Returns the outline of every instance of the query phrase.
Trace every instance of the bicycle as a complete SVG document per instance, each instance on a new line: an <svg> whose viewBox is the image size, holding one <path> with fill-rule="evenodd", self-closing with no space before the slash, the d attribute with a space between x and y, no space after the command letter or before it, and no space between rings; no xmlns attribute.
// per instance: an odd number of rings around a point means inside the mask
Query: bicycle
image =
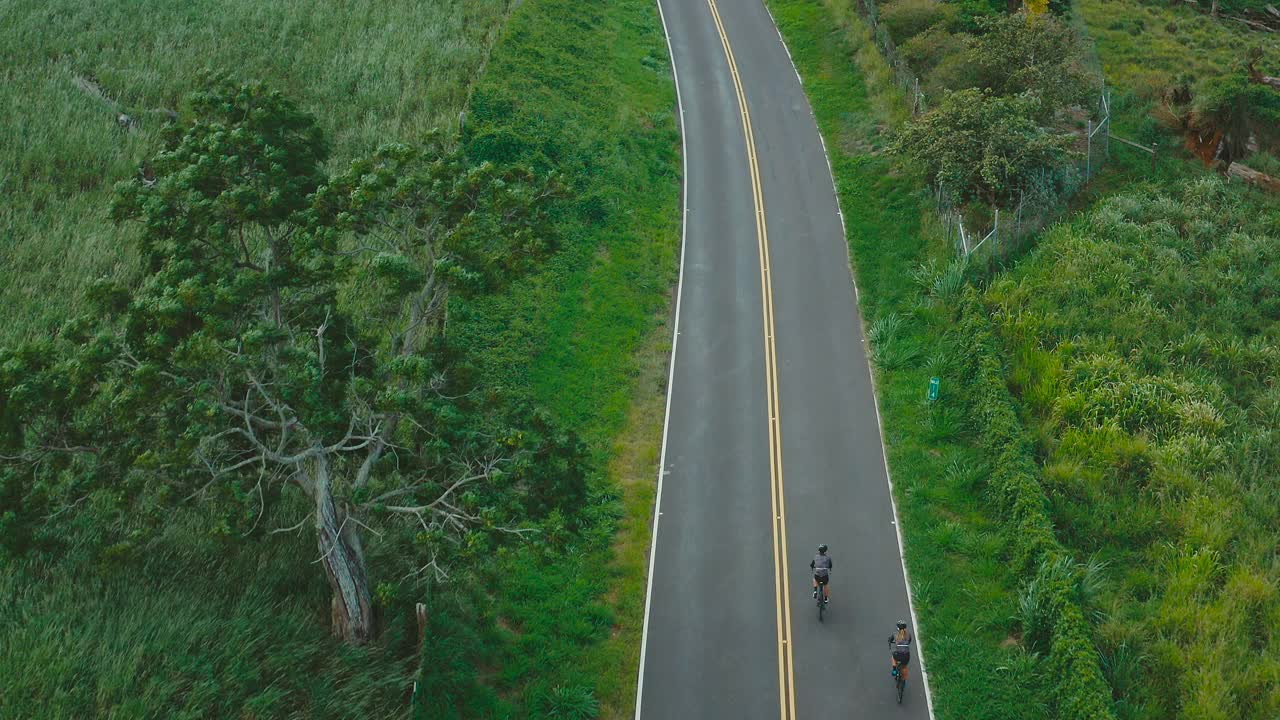
<svg viewBox="0 0 1280 720"><path fill-rule="evenodd" d="M826 599L825 586L829 583L830 571L828 568L828 577L826 581L820 581L817 587L817 591L815 595L819 621L823 622L824 611L827 604Z"/></svg>
<svg viewBox="0 0 1280 720"><path fill-rule="evenodd" d="M906 680L902 673L903 663L895 656L893 659L893 665L891 671L892 676L894 680L898 704L902 704ZM890 636L889 644L894 646L894 638Z"/></svg>

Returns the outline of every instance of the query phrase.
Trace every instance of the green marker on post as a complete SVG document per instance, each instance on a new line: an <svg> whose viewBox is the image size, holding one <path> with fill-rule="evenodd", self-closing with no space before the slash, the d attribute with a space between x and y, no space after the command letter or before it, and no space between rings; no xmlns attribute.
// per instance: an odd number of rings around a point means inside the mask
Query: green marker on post
<svg viewBox="0 0 1280 720"><path fill-rule="evenodd" d="M927 395L929 403L936 402L939 396L940 380L938 377L932 377L929 382Z"/></svg>

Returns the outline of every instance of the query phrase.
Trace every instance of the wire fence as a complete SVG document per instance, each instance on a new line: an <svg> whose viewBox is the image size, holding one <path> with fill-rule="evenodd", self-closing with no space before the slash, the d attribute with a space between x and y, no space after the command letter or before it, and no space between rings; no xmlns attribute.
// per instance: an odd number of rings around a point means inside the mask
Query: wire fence
<svg viewBox="0 0 1280 720"><path fill-rule="evenodd" d="M883 27L879 21L879 10L875 0L858 0L858 10L871 29L878 48L891 69L896 83L907 93L911 101L913 115L922 114L926 109L924 95L920 88L920 79L901 56L887 28Z"/></svg>
<svg viewBox="0 0 1280 720"><path fill-rule="evenodd" d="M981 249L990 256L1005 256L1019 249L1040 230L1055 220L1065 206L1064 199L1072 196L1105 165L1110 153L1111 118L1109 93L1105 89L1100 93L1097 110L1087 118L1076 140L1077 161L1063 168L1043 170L1018 192L1016 206L984 208L958 203L944 186L936 188L935 199L941 222L949 242L954 242L958 253L969 256Z"/></svg>
<svg viewBox="0 0 1280 720"><path fill-rule="evenodd" d="M1009 208L976 208L959 203L944 186L935 187L935 202L941 223L949 241L954 241L958 252L968 256L982 248L996 256L1005 255L1018 249L1033 235L1055 219L1068 198L1102 169L1110 157L1112 140L1150 154L1154 168L1158 150L1154 144L1148 147L1113 134L1110 91L1104 86L1100 92L1097 107L1087 113L1076 144L1079 160L1072 166L1052 171L1046 170L1025 189L1019 193L1017 206ZM920 115L928 109L920 78L904 60L887 28L881 24L876 0L858 0L858 10L871 29L877 46L892 72L895 82L909 98L913 115Z"/></svg>

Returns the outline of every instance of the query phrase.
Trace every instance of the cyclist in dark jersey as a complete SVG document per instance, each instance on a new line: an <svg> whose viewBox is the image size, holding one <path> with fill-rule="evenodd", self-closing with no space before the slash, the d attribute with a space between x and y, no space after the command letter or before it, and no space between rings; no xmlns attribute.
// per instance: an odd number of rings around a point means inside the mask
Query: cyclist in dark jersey
<svg viewBox="0 0 1280 720"><path fill-rule="evenodd" d="M814 573L813 588L813 596L816 600L820 587L823 593L823 603L829 603L829 586L830 572L833 566L832 559L827 553L828 546L823 544L818 547L818 553L810 563Z"/></svg>
<svg viewBox="0 0 1280 720"><path fill-rule="evenodd" d="M898 621L896 632L889 637L889 642L892 646L892 664L891 669L895 668L899 670L904 684L909 676L907 668L910 660L910 648L913 638L911 633L907 628L906 621Z"/></svg>

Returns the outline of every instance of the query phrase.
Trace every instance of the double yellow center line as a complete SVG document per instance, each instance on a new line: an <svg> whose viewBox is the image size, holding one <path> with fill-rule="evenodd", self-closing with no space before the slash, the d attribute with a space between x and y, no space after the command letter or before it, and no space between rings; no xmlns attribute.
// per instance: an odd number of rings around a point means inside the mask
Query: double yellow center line
<svg viewBox="0 0 1280 720"><path fill-rule="evenodd" d="M740 108L750 171L761 274L765 344L766 388L768 399L771 500L778 644L778 670L780 693L781 720L795 720L795 696L791 638L785 506L783 494L783 477L775 334L769 251L764 202L753 132L747 101L732 49L715 0L707 0L715 25L723 46Z"/></svg>

